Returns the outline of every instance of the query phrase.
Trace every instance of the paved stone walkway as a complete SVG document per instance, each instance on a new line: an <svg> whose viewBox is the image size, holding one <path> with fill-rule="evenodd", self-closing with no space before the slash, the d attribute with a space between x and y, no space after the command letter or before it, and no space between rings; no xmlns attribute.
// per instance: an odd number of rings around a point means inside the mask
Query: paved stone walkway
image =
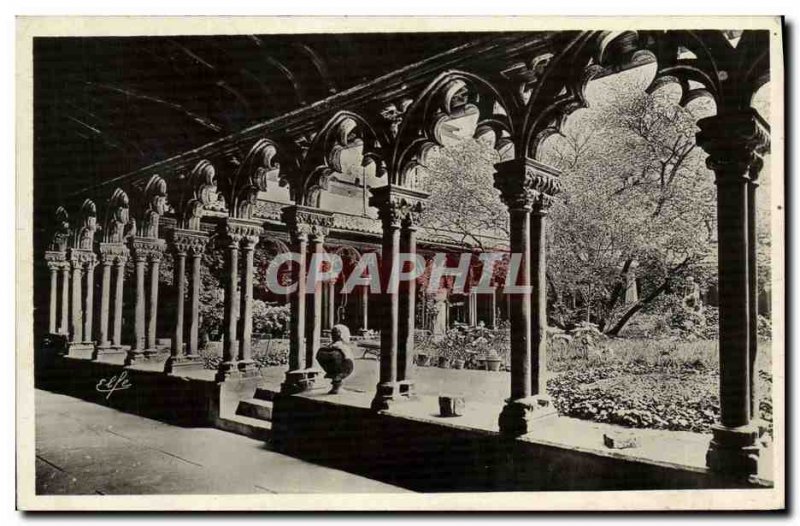
<svg viewBox="0 0 800 526"><path fill-rule="evenodd" d="M36 390L36 488L38 494L212 494L401 492L405 490L355 475L313 464L268 450L263 442L211 428L182 428L47 391Z"/></svg>

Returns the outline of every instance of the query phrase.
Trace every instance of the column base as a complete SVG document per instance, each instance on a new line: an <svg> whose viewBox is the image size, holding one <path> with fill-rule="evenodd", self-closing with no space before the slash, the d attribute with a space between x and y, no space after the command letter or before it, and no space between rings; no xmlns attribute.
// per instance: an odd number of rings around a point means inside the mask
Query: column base
<svg viewBox="0 0 800 526"><path fill-rule="evenodd" d="M152 347L144 350L143 354L145 359L149 361L153 361L165 358L169 353L170 350L156 347Z"/></svg>
<svg viewBox="0 0 800 526"><path fill-rule="evenodd" d="M93 355L95 348L93 342L68 342L66 355L71 358L90 360L93 359Z"/></svg>
<svg viewBox="0 0 800 526"><path fill-rule="evenodd" d="M300 369L286 372L284 383L281 384L281 394L295 394L311 390L315 387L320 375L321 371L314 369Z"/></svg>
<svg viewBox="0 0 800 526"><path fill-rule="evenodd" d="M103 357L125 354L127 349L123 346L119 346L113 345L109 342L107 342L103 345L98 345L95 349L92 356L92 360L98 360Z"/></svg>
<svg viewBox="0 0 800 526"><path fill-rule="evenodd" d="M415 398L414 382L409 380L402 381L379 383L376 388L376 393L371 403L371 410L378 411L389 410L392 406Z"/></svg>
<svg viewBox="0 0 800 526"><path fill-rule="evenodd" d="M727 477L745 479L758 473L758 464L760 449L758 444L759 434L758 426L752 423L748 425L732 428L721 425L712 426L713 437L706 456L706 463L710 469Z"/></svg>
<svg viewBox="0 0 800 526"><path fill-rule="evenodd" d="M259 375L259 370L256 364L253 360L242 360L237 362L237 365L240 376L244 378L254 377Z"/></svg>
<svg viewBox="0 0 800 526"><path fill-rule="evenodd" d="M164 367L164 372L167 374L176 374L179 372L203 368L203 362L199 356L170 356L166 361Z"/></svg>
<svg viewBox="0 0 800 526"><path fill-rule="evenodd" d="M144 359L144 349L129 349L126 354L126 357L124 362L124 366L130 366L140 362Z"/></svg>
<svg viewBox="0 0 800 526"><path fill-rule="evenodd" d="M521 436L533 431L534 427L544 421L559 416L550 396L537 395L525 398L507 401L499 417L499 427L502 434L509 436Z"/></svg>

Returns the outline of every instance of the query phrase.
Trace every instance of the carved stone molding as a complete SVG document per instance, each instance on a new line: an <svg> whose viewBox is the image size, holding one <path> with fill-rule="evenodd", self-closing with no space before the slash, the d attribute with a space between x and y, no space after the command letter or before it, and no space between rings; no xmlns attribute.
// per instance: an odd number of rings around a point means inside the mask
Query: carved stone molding
<svg viewBox="0 0 800 526"><path fill-rule="evenodd" d="M228 218L224 226L224 235L221 239L221 242L229 247L238 247L241 243L245 243L245 248L250 247L254 247L257 243L263 230L262 221L257 221L238 218Z"/></svg>
<svg viewBox="0 0 800 526"><path fill-rule="evenodd" d="M316 208L297 205L292 205L282 209L282 220L288 227L290 235L294 239L303 237L308 238L324 238L328 233L334 222L334 213Z"/></svg>
<svg viewBox="0 0 800 526"><path fill-rule="evenodd" d="M49 270L57 270L62 269L66 262L66 253L57 251L46 251L44 258L47 264Z"/></svg>
<svg viewBox="0 0 800 526"><path fill-rule="evenodd" d="M173 229L171 242L173 250L179 254L199 255L204 252L208 241L208 237L206 233L200 231L181 229Z"/></svg>
<svg viewBox="0 0 800 526"><path fill-rule="evenodd" d="M770 126L753 110L707 117L698 121L699 131L696 136L697 144L708 153L707 166L716 172L718 182L724 182L731 179L748 178L755 181L763 164L763 157L770 149Z"/></svg>
<svg viewBox="0 0 800 526"><path fill-rule="evenodd" d="M418 224L420 215L423 210L425 202L429 194L420 191L397 186L386 185L382 187L371 189L372 195L368 203L378 209L378 215L384 226L395 227L403 226L408 227Z"/></svg>
<svg viewBox="0 0 800 526"><path fill-rule="evenodd" d="M159 238L137 237L132 238L131 245L133 256L137 261L160 261L166 249L166 244L165 240Z"/></svg>
<svg viewBox="0 0 800 526"><path fill-rule="evenodd" d="M545 213L552 204L554 197L563 191L563 185L560 179L561 172L554 168L529 158L520 158L495 164L496 173L494 187L501 191L501 198L510 210L519 209L533 209L540 213Z"/></svg>
<svg viewBox="0 0 800 526"><path fill-rule="evenodd" d="M99 250L102 262L112 264L112 263L123 264L126 262L129 255L129 251L125 245L121 243L99 243Z"/></svg>
<svg viewBox="0 0 800 526"><path fill-rule="evenodd" d="M68 259L73 268L79 268L83 269L84 266L90 265L93 267L96 263L97 259L95 254L90 250L73 248L69 250Z"/></svg>

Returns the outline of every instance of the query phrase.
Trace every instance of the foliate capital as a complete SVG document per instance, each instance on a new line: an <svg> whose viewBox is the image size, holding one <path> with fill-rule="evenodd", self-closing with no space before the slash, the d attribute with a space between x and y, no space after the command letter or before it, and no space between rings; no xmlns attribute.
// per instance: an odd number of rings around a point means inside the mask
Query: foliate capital
<svg viewBox="0 0 800 526"><path fill-rule="evenodd" d="M99 249L101 260L104 264L123 263L127 260L129 250L121 243L99 243Z"/></svg>
<svg viewBox="0 0 800 526"><path fill-rule="evenodd" d="M61 269L64 265L66 260L66 253L57 251L45 251L45 260L47 264L49 270L54 271Z"/></svg>
<svg viewBox="0 0 800 526"><path fill-rule="evenodd" d="M763 158L770 148L770 127L755 110L749 109L744 111L727 113L701 119L697 123L700 130L696 135L697 144L708 153L707 166L715 172L718 182L734 181L747 179L755 181L763 164Z"/></svg>
<svg viewBox="0 0 800 526"><path fill-rule="evenodd" d="M247 247L254 247L257 243L263 230L262 223L258 221L236 218L227 218L225 226L225 241L229 248L237 248L242 242Z"/></svg>
<svg viewBox="0 0 800 526"><path fill-rule="evenodd" d="M520 209L531 210L540 213L546 213L552 204L555 196L563 191L563 185L560 178L561 171L529 158L525 157L494 164L496 169L494 186L500 191L502 200L510 210Z"/></svg>
<svg viewBox="0 0 800 526"><path fill-rule="evenodd" d="M131 244L133 255L137 262L149 261L154 262L160 262L163 254L166 249L166 244L165 240L159 238L141 237L137 236L132 239Z"/></svg>
<svg viewBox="0 0 800 526"><path fill-rule="evenodd" d="M208 237L206 233L194 230L176 229L172 232L172 249L178 254L184 255L188 254L193 256L202 254L205 250L206 245L208 242Z"/></svg>
<svg viewBox="0 0 800 526"><path fill-rule="evenodd" d="M315 238L318 240L324 239L333 225L334 219L333 213L315 208L298 205L292 205L282 209L282 220L287 225L290 235L293 240Z"/></svg>
<svg viewBox="0 0 800 526"><path fill-rule="evenodd" d="M93 266L96 261L96 255L90 250L73 248L70 249L68 259L74 271L75 270L82 270L84 266L89 265Z"/></svg>
<svg viewBox="0 0 800 526"><path fill-rule="evenodd" d="M419 218L424 208L424 203L430 194L420 191L402 187L388 185L382 187L371 189L372 196L370 197L369 204L377 208L379 217L385 227L397 228L401 226L412 228L419 223Z"/></svg>

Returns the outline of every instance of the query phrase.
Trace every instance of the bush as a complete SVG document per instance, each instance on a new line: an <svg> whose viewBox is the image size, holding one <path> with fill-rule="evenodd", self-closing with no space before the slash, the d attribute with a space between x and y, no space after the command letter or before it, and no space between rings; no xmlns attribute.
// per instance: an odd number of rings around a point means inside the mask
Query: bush
<svg viewBox="0 0 800 526"><path fill-rule="evenodd" d="M254 338L252 342L252 358L258 368L288 365L289 347L289 342L285 339L258 339ZM221 342L209 342L209 345L199 351L199 355L206 369L216 370L222 361L221 353L222 355Z"/></svg>

